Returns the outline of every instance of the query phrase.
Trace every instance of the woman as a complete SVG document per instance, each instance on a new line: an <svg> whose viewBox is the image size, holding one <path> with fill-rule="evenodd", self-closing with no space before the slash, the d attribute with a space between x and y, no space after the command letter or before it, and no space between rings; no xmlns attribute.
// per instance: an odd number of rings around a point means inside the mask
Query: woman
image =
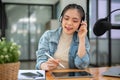
<svg viewBox="0 0 120 80"><path fill-rule="evenodd" d="M60 67L59 63L62 63L65 67L66 68L76 68L81 69L86 68L89 64L89 51L90 47L89 42L87 38L87 25L85 21L84 23L85 15L83 8L79 5L75 4L69 4L64 8L62 13L61 16L61 27L55 30L49 30L44 33L40 39L38 47L38 50L36 51L37 59L36 69L50 70L57 69L62 69L62 67ZM51 56L55 58L56 59L52 59L45 55L45 52L48 52Z"/></svg>

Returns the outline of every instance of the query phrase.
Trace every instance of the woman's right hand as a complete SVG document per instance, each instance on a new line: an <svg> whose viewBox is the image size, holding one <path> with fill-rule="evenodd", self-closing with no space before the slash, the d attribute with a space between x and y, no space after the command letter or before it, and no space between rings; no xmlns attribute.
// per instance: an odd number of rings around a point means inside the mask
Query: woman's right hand
<svg viewBox="0 0 120 80"><path fill-rule="evenodd" d="M50 59L52 58L48 59L49 60L41 64L41 69L44 70L51 70L56 69L59 64L59 60L57 59Z"/></svg>

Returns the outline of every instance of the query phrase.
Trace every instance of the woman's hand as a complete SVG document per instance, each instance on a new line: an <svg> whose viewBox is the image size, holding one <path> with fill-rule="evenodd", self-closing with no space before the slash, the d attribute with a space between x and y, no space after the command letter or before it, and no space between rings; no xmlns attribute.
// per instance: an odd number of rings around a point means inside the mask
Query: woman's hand
<svg viewBox="0 0 120 80"><path fill-rule="evenodd" d="M41 64L41 69L46 70L51 70L56 69L59 64L59 60L57 59L50 59L52 58L48 59L49 60Z"/></svg>
<svg viewBox="0 0 120 80"><path fill-rule="evenodd" d="M86 53L85 42L85 38L87 34L87 23L82 21L81 26L78 33L79 40L81 43L79 45L78 52L78 56L82 58L85 54Z"/></svg>
<svg viewBox="0 0 120 80"><path fill-rule="evenodd" d="M87 34L87 23L83 21L82 20L81 25L78 33L78 37L81 39L85 38L85 37Z"/></svg>

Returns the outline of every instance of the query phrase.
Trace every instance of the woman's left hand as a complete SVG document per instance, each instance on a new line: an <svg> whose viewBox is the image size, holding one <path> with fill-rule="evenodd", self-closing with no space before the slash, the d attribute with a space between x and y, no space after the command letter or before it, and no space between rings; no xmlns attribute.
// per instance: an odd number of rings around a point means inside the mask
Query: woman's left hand
<svg viewBox="0 0 120 80"><path fill-rule="evenodd" d="M87 23L83 21L82 20L81 26L78 33L78 36L81 43L79 45L78 51L78 55L81 59L86 53L85 40L85 38L87 34Z"/></svg>
<svg viewBox="0 0 120 80"><path fill-rule="evenodd" d="M85 37L87 34L87 23L83 21L82 20L81 25L78 33L78 37L81 39L85 38Z"/></svg>

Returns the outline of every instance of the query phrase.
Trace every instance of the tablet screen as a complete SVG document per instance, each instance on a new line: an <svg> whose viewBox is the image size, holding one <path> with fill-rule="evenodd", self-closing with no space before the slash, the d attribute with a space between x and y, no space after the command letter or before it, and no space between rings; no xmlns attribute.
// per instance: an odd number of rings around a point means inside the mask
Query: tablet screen
<svg viewBox="0 0 120 80"><path fill-rule="evenodd" d="M77 78L82 77L92 77L92 74L86 71L80 71L78 72L52 72L52 75L56 78L73 78L71 77L75 78L76 76L76 78L79 77Z"/></svg>

